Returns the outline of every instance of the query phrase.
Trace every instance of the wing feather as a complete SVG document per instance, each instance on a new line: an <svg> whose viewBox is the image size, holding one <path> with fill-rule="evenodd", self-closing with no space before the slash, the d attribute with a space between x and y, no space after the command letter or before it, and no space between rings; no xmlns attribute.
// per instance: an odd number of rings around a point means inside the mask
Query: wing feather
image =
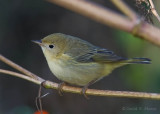
<svg viewBox="0 0 160 114"><path fill-rule="evenodd" d="M76 61L81 62L104 62L108 63L111 62L115 62L124 60L128 60L125 58L123 58L118 56L111 51L108 50L103 48L98 48L98 47L94 49L89 51L89 52L84 54L77 57L76 56Z"/></svg>

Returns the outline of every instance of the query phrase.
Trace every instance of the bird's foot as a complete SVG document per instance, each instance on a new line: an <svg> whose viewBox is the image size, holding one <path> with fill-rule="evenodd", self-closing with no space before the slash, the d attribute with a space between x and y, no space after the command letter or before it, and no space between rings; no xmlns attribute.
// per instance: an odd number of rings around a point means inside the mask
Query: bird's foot
<svg viewBox="0 0 160 114"><path fill-rule="evenodd" d="M60 83L58 85L58 94L59 92L60 96L63 96L63 90L62 89L65 84L66 86L66 83L64 82Z"/></svg>
<svg viewBox="0 0 160 114"><path fill-rule="evenodd" d="M88 86L84 86L81 91L81 92L87 100L88 99L90 98L86 95L86 92L88 88Z"/></svg>

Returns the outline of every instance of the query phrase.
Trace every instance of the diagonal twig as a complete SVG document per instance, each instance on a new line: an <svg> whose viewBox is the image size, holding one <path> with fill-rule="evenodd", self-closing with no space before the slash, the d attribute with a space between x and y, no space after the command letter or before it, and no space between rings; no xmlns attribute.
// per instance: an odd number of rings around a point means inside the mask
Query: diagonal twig
<svg viewBox="0 0 160 114"><path fill-rule="evenodd" d="M127 16L132 20L133 20L133 21L137 19L137 14L122 1L124 0L111 0L111 2L115 5Z"/></svg>
<svg viewBox="0 0 160 114"><path fill-rule="evenodd" d="M17 70L25 74L34 79L39 79L40 80L42 79L29 71L18 65L8 59L0 54L0 60L12 67Z"/></svg>
<svg viewBox="0 0 160 114"><path fill-rule="evenodd" d="M149 0L151 7L151 11L158 20L160 23L160 17L156 10L152 0Z"/></svg>
<svg viewBox="0 0 160 114"><path fill-rule="evenodd" d="M41 81L40 80L36 80L35 78L30 77L27 75L25 75L11 71L2 69L0 69L0 73L11 75L16 77L21 78L25 80L27 80L36 84L40 85L41 83ZM40 79L43 81L44 81L42 78Z"/></svg>

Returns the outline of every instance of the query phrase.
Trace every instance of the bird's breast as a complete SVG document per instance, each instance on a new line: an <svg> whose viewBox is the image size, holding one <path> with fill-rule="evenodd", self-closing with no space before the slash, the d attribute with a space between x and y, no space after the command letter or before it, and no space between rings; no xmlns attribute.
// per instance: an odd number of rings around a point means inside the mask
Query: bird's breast
<svg viewBox="0 0 160 114"><path fill-rule="evenodd" d="M83 86L89 83L90 81L99 79L100 78L110 73L110 71L106 71L105 66L101 64L97 63L80 63L75 61L71 59L61 58L57 58L59 59L53 58L51 59L47 58L47 61L50 69L55 76L59 79L65 82L67 82L71 84L80 85L78 86ZM105 74L104 72L105 70Z"/></svg>

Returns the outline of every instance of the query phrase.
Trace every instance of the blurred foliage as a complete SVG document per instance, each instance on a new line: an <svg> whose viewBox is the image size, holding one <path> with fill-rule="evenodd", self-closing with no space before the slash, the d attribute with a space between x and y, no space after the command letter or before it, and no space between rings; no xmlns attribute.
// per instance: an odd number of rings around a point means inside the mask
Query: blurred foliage
<svg viewBox="0 0 160 114"><path fill-rule="evenodd" d="M114 31L116 32L115 35L117 37L117 41L120 45L122 49L128 56L129 57L146 57L151 59L152 60L152 64L148 65L132 65L128 66L128 69L125 73L124 79L129 86L136 90L141 91L147 91L158 92L159 90L159 86L160 80L156 80L159 76L159 70L158 65L159 67L160 62L158 58L160 55L159 47L153 46L149 44L149 43L134 36L128 33L120 31ZM156 81L157 83L154 82Z"/></svg>
<svg viewBox="0 0 160 114"><path fill-rule="evenodd" d="M142 39L137 38L130 34L125 32L120 31L116 31L115 36L116 34L117 40L117 41L122 48L123 51L125 51L124 53L128 55L128 57L137 57L144 56L145 53L144 52L145 46L144 41L140 40ZM128 70L124 70L126 71L124 75L125 75L124 79L127 81L125 82L129 84L128 85L137 90L140 90L145 89L147 81L146 77L148 76L145 74L145 70L144 66L140 65L129 65L127 66ZM132 75L131 73L132 71Z"/></svg>
<svg viewBox="0 0 160 114"><path fill-rule="evenodd" d="M119 71L121 76L123 79L125 84L129 89L131 91L137 91L152 92L154 93L155 92L159 93L160 87L160 74L159 67L160 63L159 59L160 55L160 51L159 47L157 47L128 33L122 31L118 31L118 30L114 32L114 35L117 39L117 44L120 45L121 48L125 54L129 57L146 57L151 59L152 60L151 64L147 65L141 65L139 64L135 65L131 65L125 66L125 71L121 72L122 71ZM153 102L149 100L144 100L144 101L137 105L124 105L120 114L156 114L160 111L159 107L160 103L157 101ZM124 111L123 109L124 107Z"/></svg>

